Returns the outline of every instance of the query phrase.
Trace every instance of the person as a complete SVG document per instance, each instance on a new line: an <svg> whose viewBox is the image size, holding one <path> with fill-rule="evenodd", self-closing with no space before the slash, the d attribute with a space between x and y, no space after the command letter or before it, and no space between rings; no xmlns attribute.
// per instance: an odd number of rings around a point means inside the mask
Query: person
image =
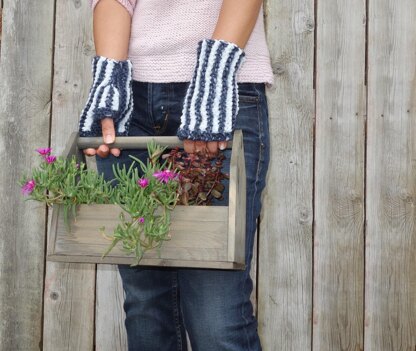
<svg viewBox="0 0 416 351"><path fill-rule="evenodd" d="M200 153L214 157L225 148L235 129L242 129L247 180L246 207L246 270L225 270L182 268L170 268L118 265L125 293L124 309L129 350L187 350L186 335L187 331L193 351L248 350L262 350L250 297L254 285L249 275L257 220L261 209L261 195L265 185L269 159L269 132L266 88L274 84L269 52L267 47L263 19L263 5L261 0L175 0L168 1L136 0L92 0L96 55L92 61L93 80L87 102L81 114L79 125L80 136L103 136L103 144L98 147L85 149L84 154L97 157L97 169L108 179L113 178L111 167L115 162L129 163L129 153L142 158L144 150L123 151L112 146L116 136L176 135L183 140L185 152Z"/></svg>

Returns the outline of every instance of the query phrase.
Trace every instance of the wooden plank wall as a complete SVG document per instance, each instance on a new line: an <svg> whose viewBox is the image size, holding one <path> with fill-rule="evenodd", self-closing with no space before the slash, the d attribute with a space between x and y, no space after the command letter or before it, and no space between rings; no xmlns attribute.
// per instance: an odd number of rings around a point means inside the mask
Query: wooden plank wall
<svg viewBox="0 0 416 351"><path fill-rule="evenodd" d="M367 211L365 244L366 252L365 307L365 323L364 342L365 350L416 350L416 150L416 26L414 20L416 16L416 2L412 0L382 0L369 2L368 50L368 104L366 190L366 205Z"/></svg>
<svg viewBox="0 0 416 351"><path fill-rule="evenodd" d="M2 32L2 20L3 4L3 0L0 0L0 55L1 53L1 48Z"/></svg>
<svg viewBox="0 0 416 351"><path fill-rule="evenodd" d="M315 4L298 1L269 1L267 8L267 30L277 81L277 90L269 93L271 109L272 160L260 229L258 296L260 331L266 350L416 350L416 281L415 272L416 242L414 202L416 177L414 155L416 85L415 62L415 25L411 20L416 14L414 1L355 1L349 2L316 0ZM300 30L303 23L315 24L315 60L308 45L307 30ZM313 60L315 84L314 108L310 108L311 87L308 74ZM309 227L309 214L311 196L313 200L313 228ZM315 118L313 129L314 148L307 132L311 130L312 113ZM308 187L313 182L313 194ZM313 169L309 162L313 156Z"/></svg>
<svg viewBox="0 0 416 351"><path fill-rule="evenodd" d="M311 341L312 273L312 262L313 138L314 97L313 84L314 32L314 1L304 0L290 0L277 1L269 0L266 4L266 30L275 78L276 89L268 92L271 150L271 160L268 173L266 193L263 199L263 208L260 225L260 234L258 280L258 306L259 330L265 350L309 350Z"/></svg>
<svg viewBox="0 0 416 351"><path fill-rule="evenodd" d="M268 92L272 157L260 224L257 264L257 316L264 350L361 351L414 351L416 347L416 141L416 26L412 20L416 17L416 2L412 0L352 0L266 0L264 4L267 35L276 83L275 89ZM91 81L90 63L94 52L91 15L88 1L49 0L35 3L12 0L0 0L2 29L0 37L0 194L2 199L0 215L0 350L127 350L124 326L123 291L116 267L109 265L87 265L44 262L45 236L49 217L45 207L22 200L16 181L35 161L33 149L51 144L57 154L62 151L69 132L75 130Z"/></svg>
<svg viewBox="0 0 416 351"><path fill-rule="evenodd" d="M3 0L0 81L0 233L0 350L40 350L42 343L42 324L44 269L46 210L44 205L23 201L17 181L27 169L37 163L35 149L48 144L50 125L50 108L51 92L54 1L50 0L34 2Z"/></svg>
<svg viewBox="0 0 416 351"><path fill-rule="evenodd" d="M120 276L115 266L102 265L69 264L46 262L44 350L127 350L127 340L124 325L124 313L122 305L124 299ZM91 59L94 54L94 45L92 37L92 18L89 2L56 0L56 17L53 94L51 144L58 153L63 150L69 130L77 130L78 117L86 101L91 80Z"/></svg>
<svg viewBox="0 0 416 351"><path fill-rule="evenodd" d="M366 105L365 72L365 2L361 0L348 1L336 0L332 1L318 1L317 7L316 72L315 170L314 175L314 261L313 304L313 350L361 350L363 346L363 309L364 253L363 249L364 235L364 137Z"/></svg>
<svg viewBox="0 0 416 351"><path fill-rule="evenodd" d="M76 130L77 117L88 93L89 85L91 78L90 58L93 53L94 46L91 38L92 26L88 2L56 0L54 70L52 112L51 145L54 151L59 154L65 146L69 131ZM70 264L51 262L47 262L46 267L45 287L44 350L48 351L61 350L92 350L94 343L95 287L96 273L96 268L94 264Z"/></svg>

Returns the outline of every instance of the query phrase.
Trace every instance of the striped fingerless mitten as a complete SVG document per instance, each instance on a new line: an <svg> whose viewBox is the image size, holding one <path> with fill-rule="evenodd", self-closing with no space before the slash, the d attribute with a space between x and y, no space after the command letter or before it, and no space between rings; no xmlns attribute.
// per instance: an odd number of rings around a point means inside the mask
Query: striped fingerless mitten
<svg viewBox="0 0 416 351"><path fill-rule="evenodd" d="M236 116L238 112L238 87L235 75L245 59L245 52L235 44L227 41L214 39L203 39L198 44L197 61L193 76L185 96L181 119L181 124L176 135L182 140L185 139L209 141L215 141L230 140L234 129Z"/></svg>
<svg viewBox="0 0 416 351"><path fill-rule="evenodd" d="M133 109L132 88L132 65L130 60L119 61L100 56L95 56L92 61L93 82L86 105L81 113L79 125L79 132L80 136L101 136L102 132L100 120L107 117L113 118L115 126L116 134L119 136L128 134L128 128Z"/></svg>

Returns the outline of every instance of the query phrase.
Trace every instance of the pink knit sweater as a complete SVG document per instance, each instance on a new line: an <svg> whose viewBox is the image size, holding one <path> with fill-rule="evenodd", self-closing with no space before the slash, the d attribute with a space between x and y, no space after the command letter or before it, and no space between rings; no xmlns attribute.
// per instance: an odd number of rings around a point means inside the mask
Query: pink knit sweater
<svg viewBox="0 0 416 351"><path fill-rule="evenodd" d="M186 82L191 80L197 56L197 43L202 39L212 37L222 4L222 0L170 0L166 1L144 0L116 0L124 6L132 17L132 26L128 57L131 61L133 66L133 79L137 81L154 82ZM262 7L252 33L244 50L246 54L246 59L237 74L237 82L264 82L271 86L274 82L269 53L265 36ZM91 0L92 10L100 0Z"/></svg>

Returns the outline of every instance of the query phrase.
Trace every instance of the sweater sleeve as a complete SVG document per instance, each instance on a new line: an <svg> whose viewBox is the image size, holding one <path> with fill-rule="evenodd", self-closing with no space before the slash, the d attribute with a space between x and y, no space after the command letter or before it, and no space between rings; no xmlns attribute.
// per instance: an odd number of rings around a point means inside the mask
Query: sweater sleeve
<svg viewBox="0 0 416 351"><path fill-rule="evenodd" d="M137 0L115 0L117 1L124 7L125 7L128 12L129 12L130 16L133 16L133 14L136 4ZM93 11L95 7L100 0L90 0L90 3L92 11Z"/></svg>

